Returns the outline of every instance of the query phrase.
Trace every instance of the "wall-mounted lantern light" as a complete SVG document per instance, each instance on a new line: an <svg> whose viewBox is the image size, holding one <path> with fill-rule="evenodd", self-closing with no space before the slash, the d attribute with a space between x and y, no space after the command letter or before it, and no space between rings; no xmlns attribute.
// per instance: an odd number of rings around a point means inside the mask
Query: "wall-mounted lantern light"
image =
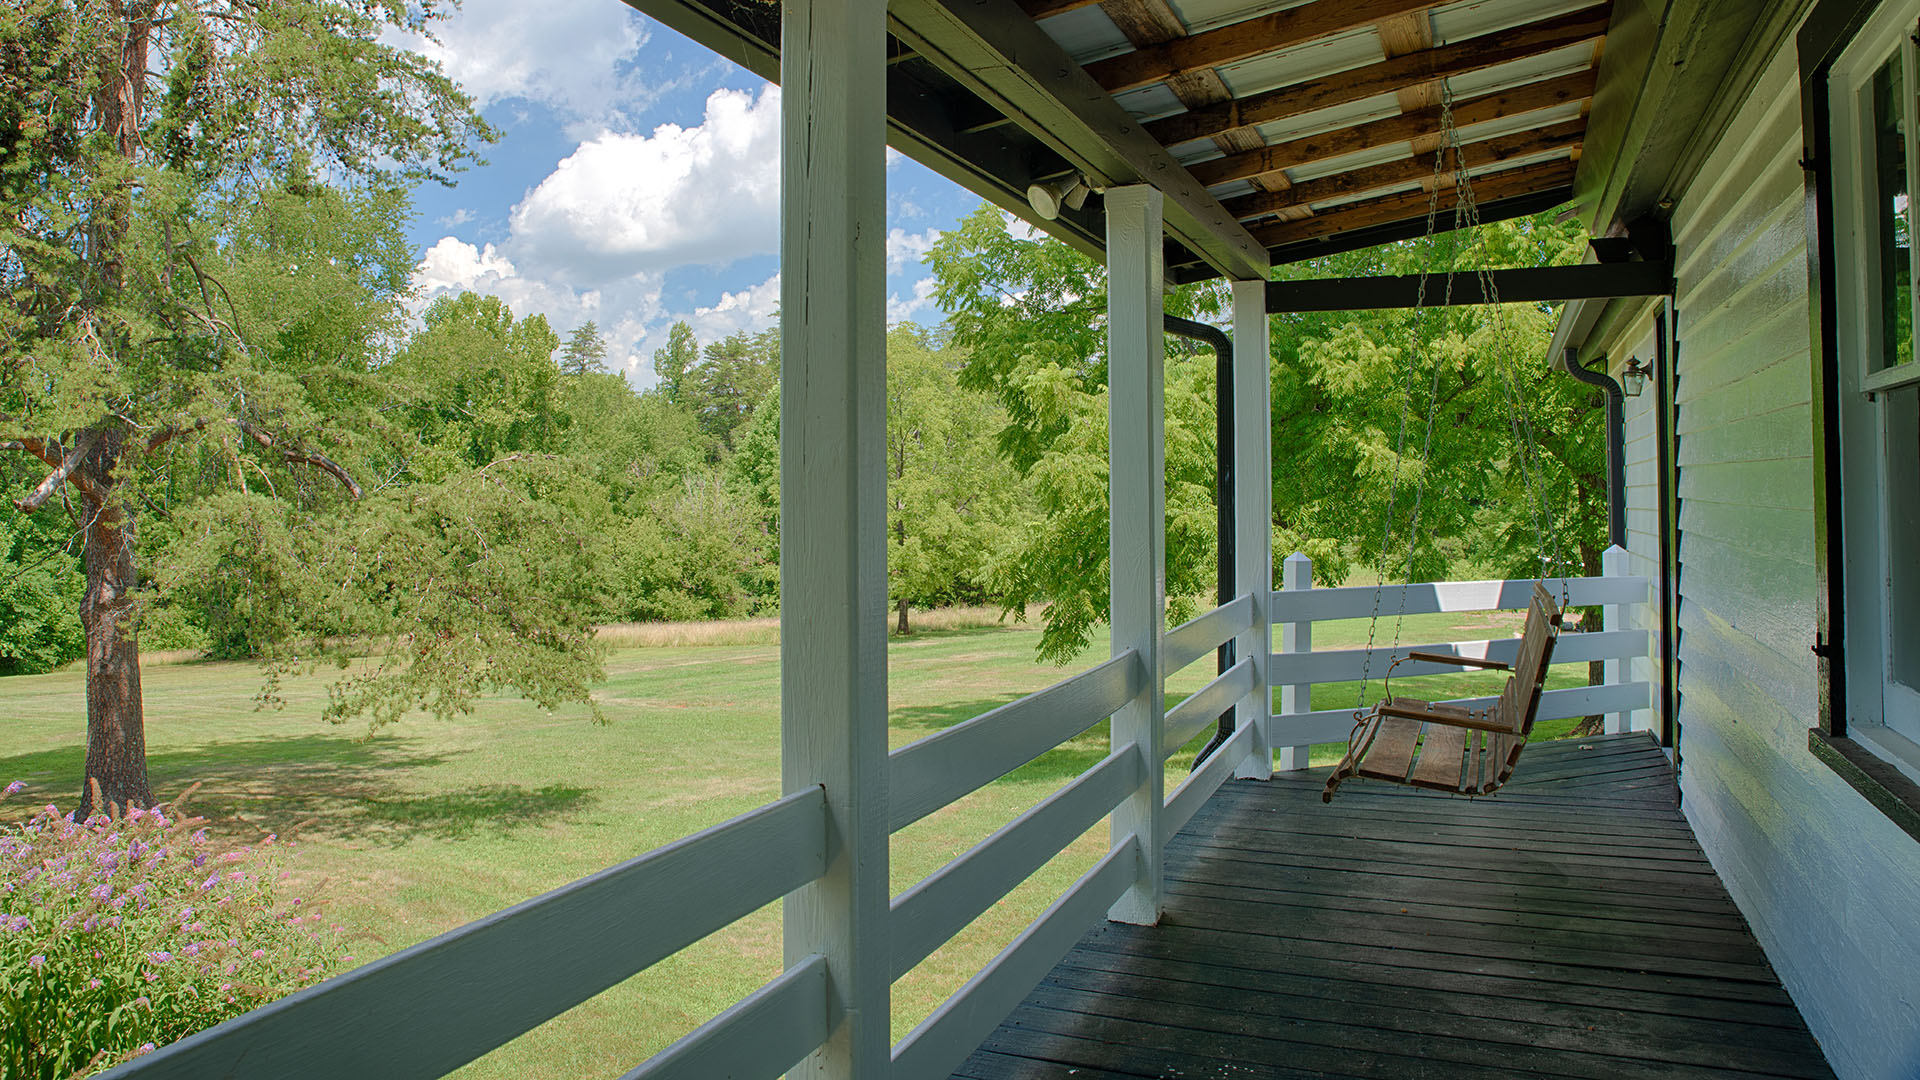
<svg viewBox="0 0 1920 1080"><path fill-rule="evenodd" d="M1622 369L1620 381L1624 395L1628 397L1637 397L1643 392L1647 378L1651 373L1651 368L1636 358L1631 358Z"/></svg>

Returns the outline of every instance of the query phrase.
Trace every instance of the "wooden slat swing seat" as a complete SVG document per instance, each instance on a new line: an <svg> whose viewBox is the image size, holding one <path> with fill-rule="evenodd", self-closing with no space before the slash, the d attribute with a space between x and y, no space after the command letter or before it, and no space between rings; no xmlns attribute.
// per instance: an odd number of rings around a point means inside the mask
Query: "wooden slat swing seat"
<svg viewBox="0 0 1920 1080"><path fill-rule="evenodd" d="M1330 802L1339 785L1349 777L1358 776L1473 796L1493 793L1511 776L1532 730L1561 620L1561 610L1543 584L1536 581L1514 666L1475 658L1414 651L1394 661L1395 666L1403 659L1512 671L1499 697L1486 709L1472 709L1391 695L1389 666L1384 696L1371 709L1358 713L1346 755L1336 767L1323 792L1323 802Z"/></svg>

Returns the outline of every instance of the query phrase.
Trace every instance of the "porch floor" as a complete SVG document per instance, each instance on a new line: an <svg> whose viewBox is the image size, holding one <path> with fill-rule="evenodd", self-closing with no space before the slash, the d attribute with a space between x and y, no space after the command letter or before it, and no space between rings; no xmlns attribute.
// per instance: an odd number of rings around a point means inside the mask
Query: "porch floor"
<svg viewBox="0 0 1920 1080"><path fill-rule="evenodd" d="M1673 802L1672 772L1650 737L1640 734L1534 744L1498 797L1473 800L1351 780L1329 806L1318 800L1328 769L1277 775L1271 783L1229 782L1169 846L1167 915L1157 928L1102 924L1089 933L955 1075L970 1080L1150 1078L1425 1077L1832 1077L1831 1070Z"/></svg>

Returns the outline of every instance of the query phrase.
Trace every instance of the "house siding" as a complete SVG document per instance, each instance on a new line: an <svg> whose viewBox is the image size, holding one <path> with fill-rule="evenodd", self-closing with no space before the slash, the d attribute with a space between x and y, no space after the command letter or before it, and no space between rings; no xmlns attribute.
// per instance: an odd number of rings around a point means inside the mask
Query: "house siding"
<svg viewBox="0 0 1920 1080"><path fill-rule="evenodd" d="M1676 454L1679 504L1678 692L1683 810L1843 1080L1912 1080L1920 1075L1920 847L1808 752L1806 731L1816 723L1814 517L1807 276L1797 73L1791 48L1778 55L1718 141L1699 177L1676 201L1672 225L1677 252ZM1659 578L1653 392L1630 401L1626 421L1628 536L1632 570ZM1630 355L1653 356L1648 312L1601 345L1620 364Z"/></svg>

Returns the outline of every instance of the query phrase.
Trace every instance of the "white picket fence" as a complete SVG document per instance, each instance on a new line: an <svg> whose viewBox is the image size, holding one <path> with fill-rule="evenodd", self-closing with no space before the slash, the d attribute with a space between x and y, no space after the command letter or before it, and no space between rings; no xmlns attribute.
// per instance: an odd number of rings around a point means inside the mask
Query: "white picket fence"
<svg viewBox="0 0 1920 1080"><path fill-rule="evenodd" d="M111 1077L429 1078L445 1074L822 875L837 852L823 788L809 787L702 832L335 978L121 1066ZM1368 616L1377 598L1371 588L1312 589L1310 562L1298 554L1286 561L1285 588L1270 595L1281 650L1271 655L1270 679L1282 699L1266 743L1257 729L1265 710L1243 709L1234 735L1145 815L1133 829L964 986L893 1048L890 1076L908 1080L942 1078L955 1069L1157 859L1158 852L1235 771L1265 775L1249 757L1256 745L1281 745L1283 766L1304 767L1306 745L1346 738L1352 710L1308 708L1312 684L1356 679L1366 658L1364 650L1311 650L1313 622ZM1132 740L891 902L884 920L886 967L897 980L1080 836L1136 796L1165 759L1227 710L1258 699L1258 666L1246 657L1165 712L1148 748ZM1154 685L1256 627L1256 597L1244 595L1159 637L1155 673L1133 649L1041 691L890 752L888 830L897 831L989 784L1159 689ZM822 1045L834 1027L836 999L824 958L809 954L757 991L626 1074L651 1080L778 1076ZM1648 602L1647 580L1611 574L1548 584L1575 604L1609 604L1606 630L1562 635L1555 660L1620 662L1645 653L1645 632L1624 627L1625 607ZM1525 608L1532 581L1438 583L1380 589L1380 611L1411 614ZM1544 718L1646 707L1647 683L1611 681L1606 686L1549 691L1543 698ZM1514 653L1515 640L1421 643L1425 650L1501 659ZM1372 671L1384 672L1391 649L1375 648ZM1431 664L1401 666L1407 676L1443 670Z"/></svg>
<svg viewBox="0 0 1920 1080"><path fill-rule="evenodd" d="M1355 702L1314 710L1310 696L1314 684L1358 681L1365 675L1372 681L1370 696L1378 696L1380 681L1394 657L1417 651L1513 662L1518 650L1518 637L1443 642L1390 641L1396 616L1527 609L1535 580L1458 581L1370 587L1313 588L1311 559L1297 552L1283 563L1283 588L1274 593L1272 608L1277 649L1270 662L1270 681L1280 692L1271 735L1284 769L1304 768L1309 745L1346 740L1353 726ZM1545 579L1546 588L1567 607L1603 606L1601 629L1560 634L1552 657L1554 665L1605 661L1604 683L1544 691L1537 720L1605 714L1607 732L1626 731L1635 725L1631 713L1650 707L1650 684L1628 678L1632 659L1648 656L1648 632L1633 625L1634 609L1650 603L1649 579L1625 574L1626 551L1613 546L1603 555L1603 575L1591 578ZM1373 647L1314 651L1312 629L1315 622L1370 618L1378 613L1380 638ZM1462 667L1409 660L1394 670L1396 687L1417 697L1420 676L1459 673ZM1492 697L1447 699L1476 709L1492 703Z"/></svg>

